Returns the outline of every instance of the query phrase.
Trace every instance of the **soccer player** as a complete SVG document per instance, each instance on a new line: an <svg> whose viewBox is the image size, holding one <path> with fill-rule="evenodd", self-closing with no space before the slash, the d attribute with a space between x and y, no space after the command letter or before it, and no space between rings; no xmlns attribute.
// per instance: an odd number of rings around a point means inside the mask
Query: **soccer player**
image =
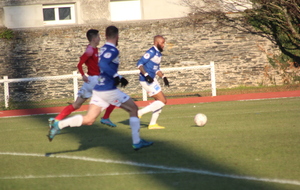
<svg viewBox="0 0 300 190"><path fill-rule="evenodd" d="M166 128L157 124L157 120L163 108L167 102L166 98L164 94L161 90L161 87L155 77L157 75L163 79L165 86L169 86L169 82L160 69L160 64L162 56L161 52L162 52L164 48L165 40L163 36L158 35L154 37L154 46L149 49L137 63L137 67L139 68L140 72L139 78L141 86L146 90L149 96L155 99L151 104L139 110L138 113L139 119L143 115L149 112L152 112L152 116L149 124L147 129L163 129Z"/></svg>
<svg viewBox="0 0 300 190"><path fill-rule="evenodd" d="M140 120L137 115L138 107L130 97L116 87L121 83L121 87L125 87L128 83L126 79L118 74L119 60L119 52L117 48L119 36L119 31L117 27L113 26L106 27L106 44L100 49L100 53L99 66L101 68L101 72L96 85L94 88L87 113L84 115L76 115L53 123L48 135L49 141L52 141L56 134L60 133L60 130L66 127L78 127L82 125L92 125L93 123L100 114L102 110L106 109L110 104L120 107L129 113L129 123L131 128L132 136L132 146L134 150L138 150L141 148L147 147L153 144L153 142L148 142L140 138L139 129L140 131Z"/></svg>
<svg viewBox="0 0 300 190"><path fill-rule="evenodd" d="M99 45L100 40L99 31L94 29L87 30L86 36L89 42L89 44L86 49L84 53L81 57L77 67L79 71L82 76L84 83L78 93L78 96L75 102L67 106L54 118L49 118L49 128L54 121L55 120L62 120L74 111L80 108L84 102L92 96L92 91L97 82L98 77L100 73L100 70L98 64L98 50L97 46ZM116 127L116 124L112 123L109 118L110 114L114 110L115 106L111 105L107 108L103 118L99 121L102 123L112 127ZM86 76L83 70L83 64L87 65L87 72L88 76Z"/></svg>

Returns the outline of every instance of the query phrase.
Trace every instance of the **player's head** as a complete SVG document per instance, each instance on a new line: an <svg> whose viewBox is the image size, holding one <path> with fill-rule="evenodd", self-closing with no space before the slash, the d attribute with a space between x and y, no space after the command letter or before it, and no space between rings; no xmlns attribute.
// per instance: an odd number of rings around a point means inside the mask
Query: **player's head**
<svg viewBox="0 0 300 190"><path fill-rule="evenodd" d="M90 43L93 42L97 45L99 44L100 40L99 31L95 29L91 29L87 31L86 36L88 40Z"/></svg>
<svg viewBox="0 0 300 190"><path fill-rule="evenodd" d="M116 46L118 45L119 31L119 29L117 27L113 26L108 26L106 29L105 36L106 34L106 40L109 41L114 41Z"/></svg>
<svg viewBox="0 0 300 190"><path fill-rule="evenodd" d="M158 35L154 37L154 44L158 49L161 53L162 52L164 48L165 42L164 36L163 38L161 35Z"/></svg>

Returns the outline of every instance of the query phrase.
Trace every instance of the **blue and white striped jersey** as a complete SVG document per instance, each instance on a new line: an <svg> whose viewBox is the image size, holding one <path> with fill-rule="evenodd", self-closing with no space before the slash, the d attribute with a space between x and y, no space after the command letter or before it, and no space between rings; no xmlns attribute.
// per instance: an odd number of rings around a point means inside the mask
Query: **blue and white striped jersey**
<svg viewBox="0 0 300 190"><path fill-rule="evenodd" d="M106 44L100 48L99 59L98 65L100 69L100 74L98 80L98 82L94 88L94 90L101 91L112 90L117 88L114 84L114 76L117 74L119 65L119 56L118 58L119 52L117 48L116 48L114 44L106 42Z"/></svg>
<svg viewBox="0 0 300 190"><path fill-rule="evenodd" d="M147 50L146 52L140 60L138 61L137 66L138 67L142 65L147 73L154 79L156 75L157 71L161 70L160 69L160 64L162 56L161 52L157 49L158 48L154 46ZM146 81L146 79L144 75L140 73L139 80L142 81Z"/></svg>

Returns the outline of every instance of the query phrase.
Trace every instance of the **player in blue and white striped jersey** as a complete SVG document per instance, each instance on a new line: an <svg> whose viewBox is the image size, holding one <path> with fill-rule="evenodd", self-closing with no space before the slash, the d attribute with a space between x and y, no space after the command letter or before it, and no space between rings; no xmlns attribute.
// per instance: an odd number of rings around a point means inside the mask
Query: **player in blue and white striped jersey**
<svg viewBox="0 0 300 190"><path fill-rule="evenodd" d="M82 125L92 125L96 119L101 113L105 109L111 104L120 107L129 113L129 123L131 128L132 134L132 146L134 150L138 150L141 148L147 147L153 144L153 142L148 142L140 138L139 132L140 128L140 120L137 113L138 109L137 105L134 102L129 96L116 87L121 83L121 87L125 87L128 83L126 79L118 75L119 57L119 52L117 48L119 36L118 28L114 26L110 26L106 28L106 44L101 48L100 53L100 57L98 65L101 69L100 76L99 74L98 82L94 88L91 99L89 107L86 115L77 115L60 121L54 122L52 126L48 136L51 142L54 136L60 132L60 130L66 127L78 127Z"/></svg>
<svg viewBox="0 0 300 190"><path fill-rule="evenodd" d="M140 118L145 114L152 111L152 117L148 126L148 129L163 129L166 128L157 124L157 120L161 112L167 101L165 96L163 92L161 91L161 87L155 77L157 75L163 79L165 85L169 87L169 82L160 69L160 64L162 56L161 52L163 51L164 47L165 41L164 37L158 35L154 37L154 46L147 50L145 54L141 58L138 62L137 65L140 71L139 79L142 86L147 92L149 96L154 98L155 100L154 102L138 111L138 115Z"/></svg>

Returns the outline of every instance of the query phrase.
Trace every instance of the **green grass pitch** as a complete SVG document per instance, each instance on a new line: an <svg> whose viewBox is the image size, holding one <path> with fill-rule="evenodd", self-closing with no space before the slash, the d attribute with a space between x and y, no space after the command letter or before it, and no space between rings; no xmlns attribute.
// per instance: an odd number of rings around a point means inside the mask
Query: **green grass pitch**
<svg viewBox="0 0 300 190"><path fill-rule="evenodd" d="M97 122L90 126L84 126L77 128L66 128L50 143L47 138L48 128L47 119L54 115L37 115L28 117L0 118L0 189L7 190L24 189L28 190L43 189L91 189L112 190L116 189L145 190L150 190L227 189L233 190L248 189L280 190L291 189L300 189L300 97L275 99L203 103L165 106L157 123L167 128L163 130L148 130L147 127L151 114L144 115L141 120L141 137L155 142L153 146L135 152L131 146L131 131L128 124L128 114L120 109L115 109L111 116L111 120L117 124L118 128L110 128ZM197 127L194 123L193 118L196 113L203 113L207 115L208 121L204 127Z"/></svg>

